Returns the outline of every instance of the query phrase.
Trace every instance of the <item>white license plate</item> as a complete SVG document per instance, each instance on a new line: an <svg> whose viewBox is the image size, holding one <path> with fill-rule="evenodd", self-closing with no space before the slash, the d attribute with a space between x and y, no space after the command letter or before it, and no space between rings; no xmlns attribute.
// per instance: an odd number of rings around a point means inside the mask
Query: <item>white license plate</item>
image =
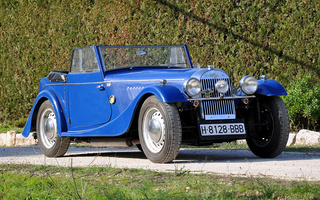
<svg viewBox="0 0 320 200"><path fill-rule="evenodd" d="M200 127L200 132L202 136L224 135L239 135L246 134L245 127L244 123L229 123L225 124L201 124Z"/></svg>

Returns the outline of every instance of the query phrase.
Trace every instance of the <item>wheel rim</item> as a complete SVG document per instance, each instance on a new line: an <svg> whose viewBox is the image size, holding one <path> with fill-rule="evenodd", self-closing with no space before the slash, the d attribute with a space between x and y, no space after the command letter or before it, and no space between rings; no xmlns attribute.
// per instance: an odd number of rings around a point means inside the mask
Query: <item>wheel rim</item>
<svg viewBox="0 0 320 200"><path fill-rule="evenodd" d="M268 145L271 141L274 133L274 119L271 111L268 106L264 105L261 105L260 110L261 110L260 113L261 123L265 123L266 125L261 128L263 129L259 130L259 133L257 137L253 139L253 141L256 145L260 147L264 147Z"/></svg>
<svg viewBox="0 0 320 200"><path fill-rule="evenodd" d="M54 113L53 110L48 108L41 114L40 123L40 138L42 142L43 145L48 149L53 147L56 142L58 136L57 133L57 129L56 118Z"/></svg>
<svg viewBox="0 0 320 200"><path fill-rule="evenodd" d="M162 115L158 109L154 108L151 108L147 110L145 115L143 119L143 137L146 145L149 150L153 153L157 153L161 151L165 143L165 122Z"/></svg>

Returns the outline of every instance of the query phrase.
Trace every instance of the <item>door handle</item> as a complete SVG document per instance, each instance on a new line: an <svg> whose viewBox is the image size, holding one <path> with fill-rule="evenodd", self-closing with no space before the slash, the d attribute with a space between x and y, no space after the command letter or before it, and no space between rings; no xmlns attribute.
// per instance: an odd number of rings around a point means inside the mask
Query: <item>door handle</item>
<svg viewBox="0 0 320 200"><path fill-rule="evenodd" d="M103 85L103 84L99 85L95 88L102 90L104 90L105 89Z"/></svg>

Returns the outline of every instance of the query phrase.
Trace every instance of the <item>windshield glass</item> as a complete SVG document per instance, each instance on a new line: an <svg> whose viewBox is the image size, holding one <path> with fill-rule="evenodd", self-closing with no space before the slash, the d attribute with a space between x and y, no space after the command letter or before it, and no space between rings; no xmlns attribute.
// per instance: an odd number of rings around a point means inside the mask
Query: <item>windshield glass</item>
<svg viewBox="0 0 320 200"><path fill-rule="evenodd" d="M186 55L184 48L184 46L144 46L122 47L106 47L100 46L102 56L106 69L114 69L118 68L127 67L131 68L144 66L143 67L149 66L152 67L181 67L185 68L188 67Z"/></svg>

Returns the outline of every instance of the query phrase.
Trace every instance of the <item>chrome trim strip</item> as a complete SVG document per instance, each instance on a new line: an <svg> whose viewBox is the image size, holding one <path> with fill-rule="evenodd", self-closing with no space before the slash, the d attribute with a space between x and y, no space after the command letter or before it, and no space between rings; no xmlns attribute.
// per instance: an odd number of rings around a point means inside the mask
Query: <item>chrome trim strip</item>
<svg viewBox="0 0 320 200"><path fill-rule="evenodd" d="M158 82L163 81L164 79L152 79L148 80L131 80L115 81L106 81L106 83L115 83L130 82ZM186 79L166 79L165 80L169 81L183 81Z"/></svg>
<svg viewBox="0 0 320 200"><path fill-rule="evenodd" d="M205 115L205 120L219 120L232 119L236 119L236 116L233 114L224 114L220 115Z"/></svg>
<svg viewBox="0 0 320 200"><path fill-rule="evenodd" d="M85 85L98 84L102 84L107 82L90 82L88 83L68 83L65 85Z"/></svg>
<svg viewBox="0 0 320 200"><path fill-rule="evenodd" d="M70 83L54 84L50 84L46 85L41 89L44 89L46 87L53 86L70 85L91 85L95 84L114 83L132 82L158 82L163 81L164 79L153 79L149 80L131 80L115 81L109 81L97 82L81 83ZM165 80L169 81L183 81L186 79L166 79Z"/></svg>
<svg viewBox="0 0 320 200"><path fill-rule="evenodd" d="M90 85L99 84L108 83L106 82L90 82L88 83L69 83L55 84L49 84L45 85L42 89L46 88L44 87L54 86L58 86L73 85Z"/></svg>
<svg viewBox="0 0 320 200"><path fill-rule="evenodd" d="M197 101L212 100L217 100L232 99L241 99L250 98L254 98L257 96L234 96L230 97L217 97L201 98L195 98L187 99L187 101Z"/></svg>
<svg viewBox="0 0 320 200"><path fill-rule="evenodd" d="M62 84L50 84L43 86L42 91L45 87L54 86L63 86L67 84L64 83Z"/></svg>

